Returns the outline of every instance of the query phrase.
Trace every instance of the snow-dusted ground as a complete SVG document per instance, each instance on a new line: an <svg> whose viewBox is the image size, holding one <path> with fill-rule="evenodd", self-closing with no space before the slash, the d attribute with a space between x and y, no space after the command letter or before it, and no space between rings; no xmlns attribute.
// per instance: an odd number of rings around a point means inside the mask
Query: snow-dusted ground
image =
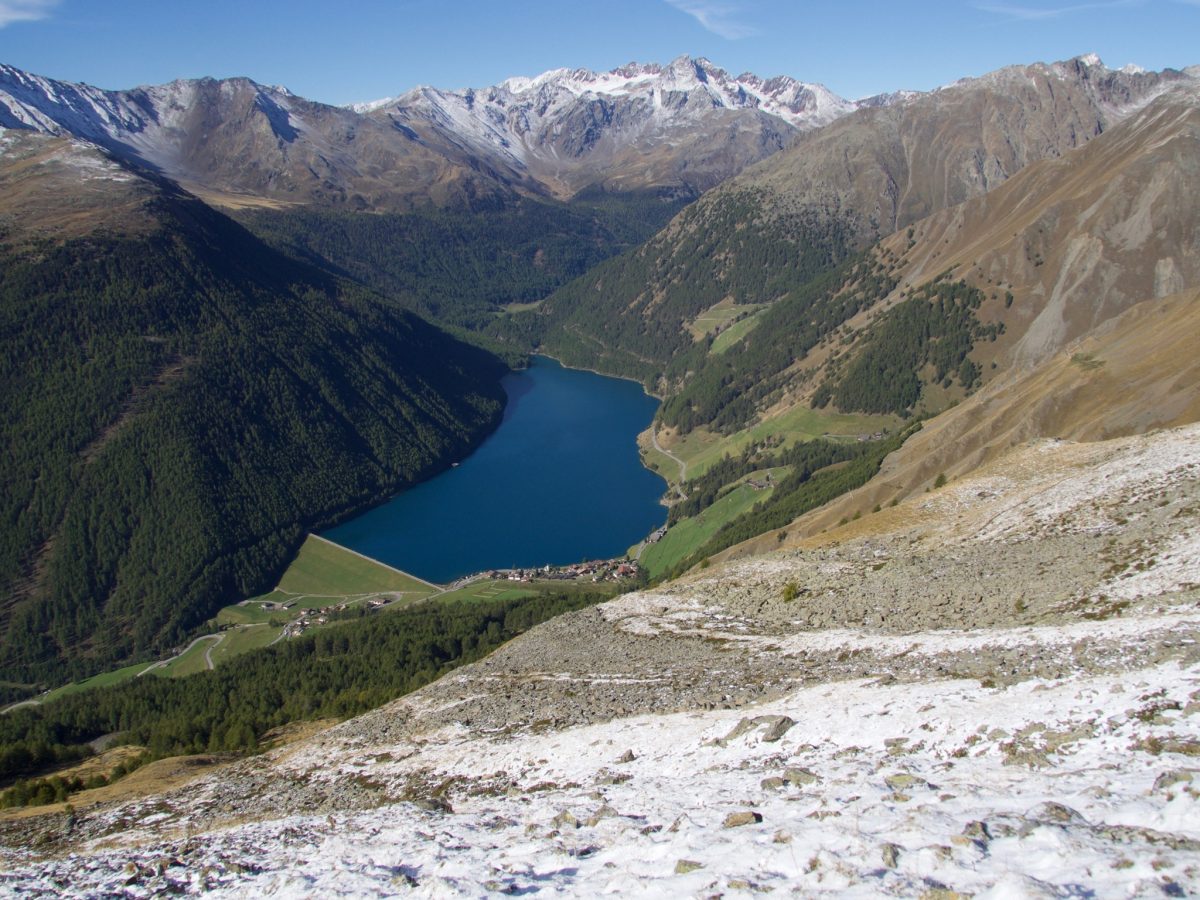
<svg viewBox="0 0 1200 900"><path fill-rule="evenodd" d="M0 875L0 890L30 896L119 892L146 897L160 890L212 891L214 896L371 896L396 892L429 897L525 895L703 896L779 890L852 896L913 895L945 889L988 897L1193 895L1200 890L1200 768L1196 768L1200 673L1172 663L1123 675L1027 681L1005 689L985 689L972 680L890 685L849 681L806 689L760 708L640 717L564 731L488 739L448 729L403 761L359 765L325 759L328 778L373 778L420 771L432 782L450 782L451 812L401 803L353 815L290 818L162 843L144 842L153 815L121 840L135 845ZM725 825L741 813L747 824Z"/></svg>
<svg viewBox="0 0 1200 900"><path fill-rule="evenodd" d="M1200 513L1200 425L1155 434L1092 444L1040 442L1014 452L987 470L868 519L841 538L735 564L553 621L413 695L307 740L240 763L165 796L45 818L0 850L0 895L149 896L168 891L248 896L733 896L769 891L856 896L1124 897L1200 895L1200 560L1194 540ZM802 598L780 599L784 584L803 586Z"/></svg>

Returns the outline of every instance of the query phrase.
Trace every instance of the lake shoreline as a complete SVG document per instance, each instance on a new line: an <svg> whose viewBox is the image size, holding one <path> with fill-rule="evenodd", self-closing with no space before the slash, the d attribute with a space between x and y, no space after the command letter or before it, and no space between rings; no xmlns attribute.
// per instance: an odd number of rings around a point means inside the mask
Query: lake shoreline
<svg viewBox="0 0 1200 900"><path fill-rule="evenodd" d="M552 360L557 363L565 369L590 373L602 377L632 382L640 386L645 394L661 403L665 398L647 390L644 383L633 377L601 371L593 368L572 365L546 352L530 353L530 357L541 357Z"/></svg>
<svg viewBox="0 0 1200 900"><path fill-rule="evenodd" d="M528 367L510 372L502 381L508 399L497 427L470 453L426 481L414 485L369 510L319 534L322 538L429 582L445 584L480 571L570 564L585 559L612 559L626 556L627 548L661 525L666 513L660 502L667 480L645 464L636 438L652 423L660 402L635 380L572 367L547 354L533 354Z"/></svg>

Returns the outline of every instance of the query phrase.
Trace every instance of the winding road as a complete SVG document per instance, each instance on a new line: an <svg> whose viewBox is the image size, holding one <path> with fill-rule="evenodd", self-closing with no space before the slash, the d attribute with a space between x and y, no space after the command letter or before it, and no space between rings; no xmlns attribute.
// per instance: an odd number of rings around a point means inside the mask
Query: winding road
<svg viewBox="0 0 1200 900"><path fill-rule="evenodd" d="M169 658L153 663L137 675L136 677L140 678L155 669L163 667L182 656L192 649L195 645L202 641L216 639L213 648L225 638L223 633L221 634L210 634L201 636L194 639L183 651ZM212 669L213 665L209 653L211 653L212 647L211 646L205 656L207 668Z"/></svg>

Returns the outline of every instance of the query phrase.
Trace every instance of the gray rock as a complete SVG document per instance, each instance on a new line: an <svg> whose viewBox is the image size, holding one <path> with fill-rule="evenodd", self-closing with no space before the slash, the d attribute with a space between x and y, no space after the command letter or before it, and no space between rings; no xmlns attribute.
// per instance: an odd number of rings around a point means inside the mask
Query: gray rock
<svg viewBox="0 0 1200 900"><path fill-rule="evenodd" d="M795 787L800 787L818 782L820 779L816 774L805 768L799 767L789 767L785 769L782 777L784 782L789 785Z"/></svg>
<svg viewBox="0 0 1200 900"><path fill-rule="evenodd" d="M1087 822L1082 815L1072 808L1056 802L1045 802L1034 807L1027 812L1025 818L1031 821L1065 825L1070 824L1083 824Z"/></svg>
<svg viewBox="0 0 1200 900"><path fill-rule="evenodd" d="M1179 784L1191 784L1200 773L1200 771L1185 769L1175 769L1158 775L1152 788L1156 791L1161 792Z"/></svg>
<svg viewBox="0 0 1200 900"><path fill-rule="evenodd" d="M552 823L555 827L560 829L569 828L579 828L580 824L577 818L568 810L562 810L553 818Z"/></svg>
<svg viewBox="0 0 1200 900"><path fill-rule="evenodd" d="M784 715L775 715L759 717L753 720L757 724L766 726L760 741L767 743L777 742L796 724L794 720Z"/></svg>
<svg viewBox="0 0 1200 900"><path fill-rule="evenodd" d="M897 773L885 777L885 783L895 791L905 791L915 788L928 788L932 787L929 783L922 779L909 773Z"/></svg>
<svg viewBox="0 0 1200 900"><path fill-rule="evenodd" d="M723 828L731 828L760 823L763 821L763 816L756 811L750 810L729 813L723 821Z"/></svg>

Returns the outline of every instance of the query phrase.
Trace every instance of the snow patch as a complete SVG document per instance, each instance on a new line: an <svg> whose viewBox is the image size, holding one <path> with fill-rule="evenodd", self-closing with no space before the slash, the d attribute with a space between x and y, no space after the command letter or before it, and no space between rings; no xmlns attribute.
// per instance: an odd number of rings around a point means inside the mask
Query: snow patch
<svg viewBox="0 0 1200 900"><path fill-rule="evenodd" d="M403 802L362 813L291 817L209 833L198 840L151 841L133 831L116 839L125 845L38 864L9 860L4 889L72 896L169 890L218 896L497 896L532 893L560 896L687 896L714 892L915 896L938 888L991 897L1185 895L1200 890L1200 783L1185 771L1189 760L1161 747L1197 737L1196 715L1182 712L1200 684L1198 671L1170 663L1129 673L1024 683L994 691L967 680L885 686L857 680L805 689L752 710L648 715L560 732L474 739L455 729L398 763L352 765L339 756L307 759L334 779L340 771L383 780L421 772L430 780L509 784L454 797L454 812L435 812ZM798 724L769 741L747 716L784 716Z"/></svg>

